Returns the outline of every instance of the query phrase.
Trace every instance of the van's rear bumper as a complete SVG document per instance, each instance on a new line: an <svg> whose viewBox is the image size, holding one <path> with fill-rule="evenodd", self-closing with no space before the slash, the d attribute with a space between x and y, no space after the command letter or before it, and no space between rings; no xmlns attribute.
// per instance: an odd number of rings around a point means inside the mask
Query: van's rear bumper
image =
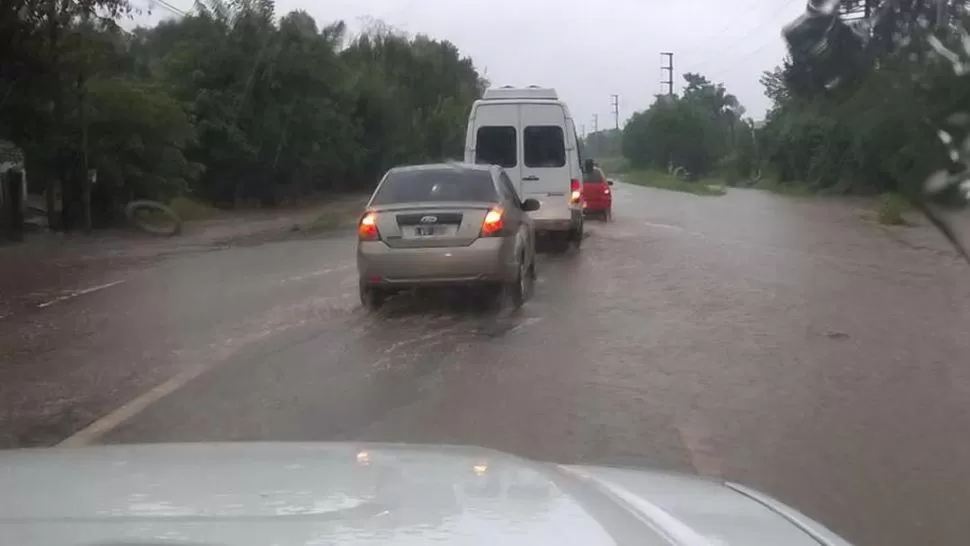
<svg viewBox="0 0 970 546"><path fill-rule="evenodd" d="M582 221L582 211L578 210L570 210L570 218L537 218L533 220L535 231L539 234L546 232L564 232L578 229Z"/></svg>

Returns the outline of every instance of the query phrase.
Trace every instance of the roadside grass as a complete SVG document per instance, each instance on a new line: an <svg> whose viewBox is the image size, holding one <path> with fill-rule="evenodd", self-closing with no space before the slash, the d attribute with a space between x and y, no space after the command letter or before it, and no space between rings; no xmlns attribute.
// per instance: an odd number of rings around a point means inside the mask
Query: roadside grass
<svg viewBox="0 0 970 546"><path fill-rule="evenodd" d="M907 225L904 214L909 208L909 204L902 196L892 193L881 194L877 203L876 216L876 220L879 224L886 225Z"/></svg>
<svg viewBox="0 0 970 546"><path fill-rule="evenodd" d="M312 233L330 231L338 229L355 227L358 219L370 195L356 195L340 199L326 205L318 215L306 224L294 226L294 230Z"/></svg>
<svg viewBox="0 0 970 546"><path fill-rule="evenodd" d="M623 174L622 181L637 185L692 194L700 196L721 196L726 194L726 188L722 181L715 179L702 179L695 181L682 180L671 174L655 171L630 171Z"/></svg>

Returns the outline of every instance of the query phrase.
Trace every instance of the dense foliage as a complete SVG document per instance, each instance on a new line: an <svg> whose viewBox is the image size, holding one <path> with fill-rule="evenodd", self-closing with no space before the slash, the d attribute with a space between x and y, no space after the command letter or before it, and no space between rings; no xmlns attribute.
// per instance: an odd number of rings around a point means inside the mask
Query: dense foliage
<svg viewBox="0 0 970 546"><path fill-rule="evenodd" d="M841 0L841 10L812 10L785 31L791 54L784 65L764 74L762 80L773 106L761 137L768 166L783 184L806 184L821 190L860 193L898 192L915 198L932 172L958 168L937 133L947 128L959 113L970 112L970 73L955 69L953 60L940 55L934 44L962 50L967 20L965 0L868 0L870 17L853 22L845 17L845 12L864 4L858 0ZM954 183L940 197L952 203L960 196Z"/></svg>
<svg viewBox="0 0 970 546"><path fill-rule="evenodd" d="M658 97L648 109L634 114L623 129L622 153L635 168L673 169L679 167L698 177L721 167L731 175L749 176L753 165L751 121L744 118L744 109L735 97L726 91L723 85L713 83L699 74L688 73L683 76L686 83L683 93Z"/></svg>
<svg viewBox="0 0 970 546"><path fill-rule="evenodd" d="M582 139L583 155L585 157L599 158L608 157L619 157L622 153L622 131L618 129L606 129L594 132L587 135Z"/></svg>
<svg viewBox="0 0 970 546"><path fill-rule="evenodd" d="M393 164L460 157L467 111L486 85L468 58L462 57L454 45L420 36L411 38L377 25L350 39L341 21L322 28L307 14L298 10L277 18L272 0L206 0L184 17L127 33L117 23L130 9L124 0L15 0L0 7L0 136L24 149L32 192L47 191L50 211L59 192L63 206L60 221L64 227L89 223L85 203L91 202L95 221L111 219L117 203L134 198L165 199L186 192L214 202L231 204L243 199L258 199L269 206L286 197L318 191L369 189L381 172ZM97 170L94 185L86 173Z"/></svg>
<svg viewBox="0 0 970 546"><path fill-rule="evenodd" d="M901 193L920 207L927 178L949 182L937 185L936 201L956 204L964 201L959 184L964 178L961 154L970 155L970 142L963 144L970 127L970 49L968 0L834 0L809 2L805 15L783 30L791 52L783 65L763 74L761 81L773 105L761 128L743 118L743 108L722 88L693 73L684 76L687 84L682 95L660 96L648 110L635 114L623 130L623 154L635 167L667 169L681 166L698 176L716 170L730 182L755 179L763 173L784 185L837 193Z"/></svg>

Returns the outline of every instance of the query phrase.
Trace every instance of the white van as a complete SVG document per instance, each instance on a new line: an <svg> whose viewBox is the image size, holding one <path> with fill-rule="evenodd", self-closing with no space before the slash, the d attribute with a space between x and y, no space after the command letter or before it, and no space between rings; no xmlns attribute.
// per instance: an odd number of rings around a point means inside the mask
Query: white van
<svg viewBox="0 0 970 546"><path fill-rule="evenodd" d="M541 208L532 213L537 237L547 236L563 244L570 243L579 248L583 236L582 191L582 161L574 122L566 105L558 99L555 89L535 87L516 88L508 87L486 90L482 99L475 101L470 112L466 136L465 161L471 163L497 164L505 169L522 199L533 198L541 202Z"/></svg>

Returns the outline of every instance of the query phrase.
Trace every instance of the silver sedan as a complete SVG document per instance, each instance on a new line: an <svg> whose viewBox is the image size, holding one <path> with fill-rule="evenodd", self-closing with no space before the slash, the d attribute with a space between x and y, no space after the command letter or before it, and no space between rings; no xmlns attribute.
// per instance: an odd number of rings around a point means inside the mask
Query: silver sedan
<svg viewBox="0 0 970 546"><path fill-rule="evenodd" d="M404 289L428 286L475 286L484 289L489 296L501 301L507 296L515 308L521 306L530 294L535 277L535 240L533 224L528 212L538 210L539 202L533 199L520 200L508 176L499 166L450 163L397 167L387 172L377 187L358 223L357 262L361 303L372 309L380 308L387 296Z"/></svg>

